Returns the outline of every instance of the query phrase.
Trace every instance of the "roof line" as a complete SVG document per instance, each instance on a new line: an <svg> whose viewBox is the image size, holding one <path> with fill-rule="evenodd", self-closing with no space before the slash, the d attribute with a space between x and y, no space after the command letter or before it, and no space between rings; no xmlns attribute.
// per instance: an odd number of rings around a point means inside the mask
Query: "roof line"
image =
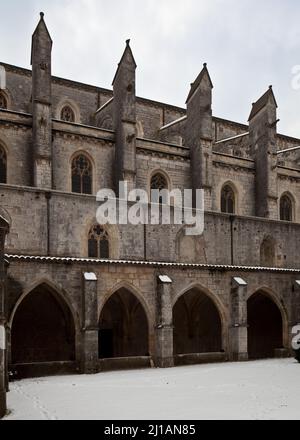
<svg viewBox="0 0 300 440"><path fill-rule="evenodd" d="M77 263L82 263L96 265L103 265L107 264L114 265L130 265L139 266L180 268L201 269L229 271L260 271L290 273L300 273L300 268L296 269L275 268L269 267L247 266L218 265L206 264L181 263L171 262L156 262L140 260L114 260L100 259L82 258L60 257L39 256L19 255L14 255L6 254L5 258L9 260L16 261L43 262L64 263L68 264Z"/></svg>
<svg viewBox="0 0 300 440"><path fill-rule="evenodd" d="M298 138L297 138L287 135L280 133L279 134L278 132L277 137L282 138L286 140L294 141L296 142L300 142L300 139Z"/></svg>
<svg viewBox="0 0 300 440"><path fill-rule="evenodd" d="M112 95L113 91L110 89L93 85L53 75L52 76L53 81L62 81L67 83L92 89L96 92L99 92ZM145 102L151 104L169 108L175 110L179 112L186 112L186 108L171 104L155 100L148 98L137 96L137 101ZM213 121L218 121L235 125L239 126L242 128L247 129L248 125L244 123L231 120L218 116L213 115ZM16 69L23 72L32 75L32 70L28 68L21 67L13 64L7 63L0 61L0 65L3 65L4 67ZM300 141L300 139L295 137L280 133L276 136L286 139L294 141Z"/></svg>

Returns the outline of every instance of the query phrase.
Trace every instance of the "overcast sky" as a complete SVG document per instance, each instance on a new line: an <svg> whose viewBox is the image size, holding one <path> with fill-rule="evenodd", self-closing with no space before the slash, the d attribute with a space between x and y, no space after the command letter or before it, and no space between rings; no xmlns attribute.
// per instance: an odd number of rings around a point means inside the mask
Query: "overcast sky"
<svg viewBox="0 0 300 440"><path fill-rule="evenodd" d="M278 103L279 131L300 138L300 90L292 86L292 67L300 65L300 0L53 0L0 0L1 9L0 42L0 61L29 68L31 36L39 18L39 11L45 11L45 19L54 42L53 51L53 74L59 76L103 87L110 88L116 68L125 46L125 40L131 37L131 46L138 64L137 77L137 95L183 107L191 84L202 67L203 62L207 62L214 85L213 109L214 115L244 123L247 121L252 103L272 84Z"/></svg>

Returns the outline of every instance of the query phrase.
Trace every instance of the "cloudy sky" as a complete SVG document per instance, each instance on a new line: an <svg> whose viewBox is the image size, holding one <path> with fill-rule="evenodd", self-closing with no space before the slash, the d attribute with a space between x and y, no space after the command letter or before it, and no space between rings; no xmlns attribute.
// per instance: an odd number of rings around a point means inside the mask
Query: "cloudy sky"
<svg viewBox="0 0 300 440"><path fill-rule="evenodd" d="M138 65L137 78L137 94L141 96L183 107L191 83L200 71L203 62L207 62L214 85L213 115L246 123L251 105L272 83L279 107L279 131L300 138L300 77L291 72L300 73L300 0L52 0L0 0L1 10L0 43L0 61L29 68L31 35L38 20L40 11L44 11L47 24L54 42L53 53L53 74L103 87L110 88L117 64L123 51L126 39L131 37L131 45Z"/></svg>

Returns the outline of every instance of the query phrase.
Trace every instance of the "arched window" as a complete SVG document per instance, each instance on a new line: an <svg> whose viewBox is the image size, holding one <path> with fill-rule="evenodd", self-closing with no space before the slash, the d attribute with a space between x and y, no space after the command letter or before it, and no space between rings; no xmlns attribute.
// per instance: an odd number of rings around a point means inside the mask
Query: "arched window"
<svg viewBox="0 0 300 440"><path fill-rule="evenodd" d="M68 105L65 105L61 111L61 120L67 122L75 122L75 114L72 108Z"/></svg>
<svg viewBox="0 0 300 440"><path fill-rule="evenodd" d="M157 173L152 177L151 182L151 189L156 189L160 190L164 189L168 189L168 184L166 179L161 173Z"/></svg>
<svg viewBox="0 0 300 440"><path fill-rule="evenodd" d="M0 145L0 183L7 183L7 158L5 150Z"/></svg>
<svg viewBox="0 0 300 440"><path fill-rule="evenodd" d="M72 192L82 194L92 194L92 165L89 159L83 154L80 154L74 158L72 164Z"/></svg>
<svg viewBox="0 0 300 440"><path fill-rule="evenodd" d="M235 212L235 197L233 189L229 185L225 185L222 190L221 195L221 212L230 214L234 214Z"/></svg>
<svg viewBox="0 0 300 440"><path fill-rule="evenodd" d="M280 220L287 221L293 221L293 206L291 198L286 194L282 196L280 200Z"/></svg>
<svg viewBox="0 0 300 440"><path fill-rule="evenodd" d="M0 93L0 109L7 109L7 100L3 93Z"/></svg>
<svg viewBox="0 0 300 440"><path fill-rule="evenodd" d="M168 188L168 183L166 178L163 174L159 173L157 173L153 175L151 179L151 191L153 190L157 190L161 191L165 189L167 190ZM159 197L159 203L162 204L163 202L163 198L161 194Z"/></svg>
<svg viewBox="0 0 300 440"><path fill-rule="evenodd" d="M91 229L88 240L88 250L89 258L96 258L109 259L109 239L107 231L103 227L99 225L94 225Z"/></svg>

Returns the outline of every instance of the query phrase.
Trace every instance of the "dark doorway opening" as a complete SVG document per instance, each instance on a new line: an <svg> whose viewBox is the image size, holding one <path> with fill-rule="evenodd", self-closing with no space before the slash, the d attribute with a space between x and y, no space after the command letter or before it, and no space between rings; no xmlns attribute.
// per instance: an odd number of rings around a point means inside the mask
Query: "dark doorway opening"
<svg viewBox="0 0 300 440"><path fill-rule="evenodd" d="M11 341L12 359L12 364L21 364L50 362L75 361L75 329L73 317L67 305L58 294L54 292L46 285L41 285L24 298L16 311L12 325Z"/></svg>
<svg viewBox="0 0 300 440"><path fill-rule="evenodd" d="M113 329L103 329L99 331L99 358L113 358L114 356L114 346Z"/></svg>
<svg viewBox="0 0 300 440"><path fill-rule="evenodd" d="M212 300L205 294L197 289L193 289L181 297L174 306L173 313L174 335L174 355L200 353L211 353L222 352L222 325L220 315L216 306Z"/></svg>
<svg viewBox="0 0 300 440"><path fill-rule="evenodd" d="M283 348L283 328L281 312L278 307L271 298L263 292L258 292L249 298L247 303L248 319L248 355L250 359L254 359L273 358L275 355L275 349L279 349Z"/></svg>
<svg viewBox="0 0 300 440"><path fill-rule="evenodd" d="M100 317L99 328L99 359L111 358L136 357L149 356L148 341L148 323L146 314L143 307L137 298L131 292L126 289L120 289L108 300L103 309Z"/></svg>

